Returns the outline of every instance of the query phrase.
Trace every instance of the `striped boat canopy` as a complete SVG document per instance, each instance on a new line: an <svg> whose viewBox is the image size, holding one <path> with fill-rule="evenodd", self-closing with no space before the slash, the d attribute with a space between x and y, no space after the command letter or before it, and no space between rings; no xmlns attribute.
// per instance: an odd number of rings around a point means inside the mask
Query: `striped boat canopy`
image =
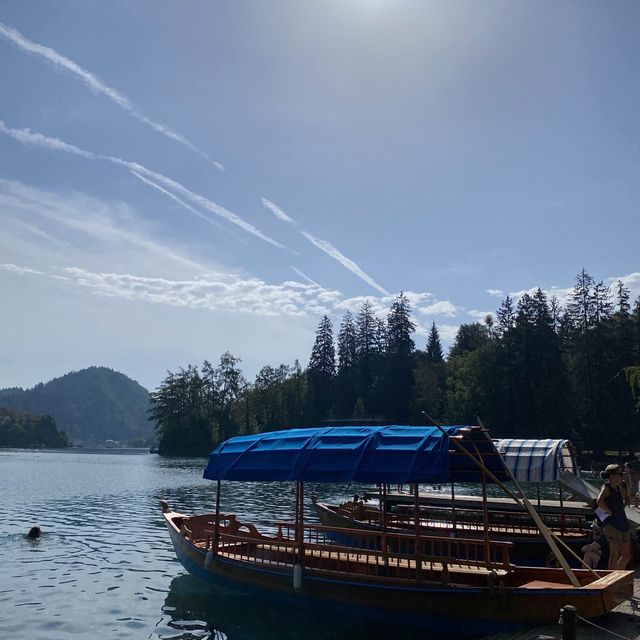
<svg viewBox="0 0 640 640"><path fill-rule="evenodd" d="M577 476L579 474L572 445L569 440L539 439L500 439L494 441L496 447L503 455L505 463L518 481L546 482L559 480L561 471L568 471Z"/></svg>
<svg viewBox="0 0 640 640"><path fill-rule="evenodd" d="M487 432L479 427L449 426L440 428L423 426L390 425L386 426L352 426L291 429L234 437L222 443L210 454L204 477L213 480L252 481L283 481L397 483L462 481L477 482L482 478L477 466L450 441L451 437L475 457L479 457L499 480L509 480L501 458Z"/></svg>

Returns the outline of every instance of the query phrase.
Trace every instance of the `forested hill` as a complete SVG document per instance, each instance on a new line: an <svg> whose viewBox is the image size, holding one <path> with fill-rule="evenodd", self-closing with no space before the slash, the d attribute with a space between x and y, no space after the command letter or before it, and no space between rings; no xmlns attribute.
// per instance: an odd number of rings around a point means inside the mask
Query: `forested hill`
<svg viewBox="0 0 640 640"><path fill-rule="evenodd" d="M43 384L43 382L30 389L13 388L0 390L0 407L33 414L49 414L55 419L58 429L65 432L72 442L90 445L103 445L107 439L126 443L147 444L153 434L153 427L146 417L150 394L143 387L123 374L104 367L92 367L76 372L72 372Z"/></svg>
<svg viewBox="0 0 640 640"><path fill-rule="evenodd" d="M57 430L54 420L50 415L32 415L20 413L0 407L0 447L35 448L66 448L69 444L68 439L65 433Z"/></svg>

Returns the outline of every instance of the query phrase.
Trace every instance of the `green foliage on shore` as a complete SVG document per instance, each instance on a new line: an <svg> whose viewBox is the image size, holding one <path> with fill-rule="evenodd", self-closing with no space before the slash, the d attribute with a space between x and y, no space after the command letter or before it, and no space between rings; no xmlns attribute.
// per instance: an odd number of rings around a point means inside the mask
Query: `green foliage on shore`
<svg viewBox="0 0 640 640"><path fill-rule="evenodd" d="M69 446L69 441L65 432L58 431L54 419L49 415L39 415L23 414L0 407L0 447L31 448L65 448Z"/></svg>
<svg viewBox="0 0 640 640"><path fill-rule="evenodd" d="M327 420L358 420L396 423L425 424L423 410L443 424L474 424L478 415L494 437L535 438L571 438L579 449L586 449L601 458L605 447L626 451L640 447L639 385L640 349L640 297L631 309L628 290L621 281L611 289L582 270L564 305L540 289L524 294L517 302L506 296L496 313L483 321L460 325L447 357L443 357L437 326L433 323L423 350L415 346L409 299L402 294L395 299L385 320L376 315L371 303L365 302L356 316L345 314L335 342L332 322L325 316L320 321L306 371L298 364L262 367L253 383L246 381L238 367L239 361L227 352L216 370L206 361L201 370L192 365L168 376L151 398L152 415L159 437L161 453L206 455L215 444L230 436L292 427L318 425Z"/></svg>

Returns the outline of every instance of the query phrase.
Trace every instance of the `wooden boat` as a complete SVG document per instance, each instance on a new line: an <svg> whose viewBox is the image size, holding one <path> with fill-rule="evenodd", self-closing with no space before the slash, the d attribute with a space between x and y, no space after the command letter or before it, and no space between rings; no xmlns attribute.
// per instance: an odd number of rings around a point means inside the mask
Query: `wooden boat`
<svg viewBox="0 0 640 640"><path fill-rule="evenodd" d="M450 495L445 491L420 492L417 498L403 491L387 492L384 499L386 513L392 527L406 527L407 516L419 508L421 525L433 534L478 536L486 526L494 538L508 540L516 545L512 551L512 560L518 564L530 564L538 566L557 565L556 557L550 551L533 518L512 498L492 496L466 495L455 492L452 483ZM565 439L501 439L493 441L504 462L516 481L529 483L529 492L534 482L538 493L534 503L543 523L564 542L563 552L575 567L579 562L574 556L582 553L581 548L592 541L591 527L594 517L593 509L585 503L566 499L563 490L565 476L579 473L573 447L570 441ZM337 506L324 504L315 508L322 523L338 526L369 529L377 525L370 512L366 522L360 522L350 502ZM541 483L547 488L556 483L558 499L541 499ZM382 505L381 492L364 492L363 499ZM484 508L487 512L486 523L483 517ZM375 517L380 523L379 510Z"/></svg>
<svg viewBox="0 0 640 640"><path fill-rule="evenodd" d="M493 509L488 513L488 530L492 540L509 542L513 545L510 549L510 559L514 564L537 566L557 566L554 555L532 519L525 513L523 518L514 517L512 512ZM456 521L452 521L452 511L445 508L420 508L419 527L424 535L453 537L482 538L485 532L482 509L476 508L456 508ZM379 508L361 501L348 501L339 505L332 505L314 499L315 512L323 525L341 529L378 531L381 527L381 512ZM583 517L565 516L561 527L549 527L576 555L581 554L581 548L593 541L591 530L586 528ZM407 504L398 504L385 514L387 531L408 532L415 528L415 512L412 506ZM357 538L351 534L338 538L353 545L357 545ZM575 557L565 551L565 556L572 566L579 566Z"/></svg>
<svg viewBox="0 0 640 640"><path fill-rule="evenodd" d="M573 447L570 441L565 439L497 439L493 441L505 464L517 482L535 483L537 498L533 500L537 510L549 526L562 528L563 519L569 515L575 523L581 516L586 526L590 526L593 516L593 511L590 505L584 503L582 494L576 492L574 487L569 487L569 494L563 494L563 488L567 491L566 477L576 478L580 483L579 471ZM526 517L520 505L514 502L511 498L495 496L466 495L455 493L451 486L451 494L444 490L433 492L421 492L418 501L422 508L472 509L482 507L485 502L489 512L510 512L516 516L504 513L505 517ZM413 497L399 491L386 493L386 502L389 507L413 502ZM542 499L539 492L543 482L547 487L557 482L557 499ZM365 499L379 499L379 492L369 492L364 494ZM575 494L580 500L567 500L566 495Z"/></svg>
<svg viewBox="0 0 640 640"><path fill-rule="evenodd" d="M438 632L474 636L506 631L530 624L557 622L561 607L575 605L580 616L590 618L605 614L633 595L633 573L628 571L603 571L521 567L510 562L511 543L488 539L452 538L423 535L418 525L413 533L352 531L367 542L359 547L344 546L335 540L336 528L304 523L304 482L441 482L447 479L477 481L480 476L502 481L509 477L486 431L478 427L393 427L298 429L233 438L219 445L210 456L204 477L217 481L216 512L199 515L187 515L172 511L165 502L163 513L177 557L188 571L204 580L291 599L292 606L301 601L349 607L356 615L381 616ZM274 534L261 533L254 525L220 511L220 481L296 481L296 510L294 523L278 523Z"/></svg>

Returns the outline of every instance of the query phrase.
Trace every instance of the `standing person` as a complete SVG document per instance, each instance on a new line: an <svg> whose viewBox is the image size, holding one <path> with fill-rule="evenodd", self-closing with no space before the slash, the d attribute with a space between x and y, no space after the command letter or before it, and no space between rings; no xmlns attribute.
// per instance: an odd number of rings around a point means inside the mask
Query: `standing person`
<svg viewBox="0 0 640 640"><path fill-rule="evenodd" d="M603 520L602 529L610 547L609 569L625 569L631 558L631 541L630 526L625 514L625 507L628 503L628 497L623 480L623 468L617 464L610 464L599 475L606 480L597 498L597 505L603 510L606 515Z"/></svg>

